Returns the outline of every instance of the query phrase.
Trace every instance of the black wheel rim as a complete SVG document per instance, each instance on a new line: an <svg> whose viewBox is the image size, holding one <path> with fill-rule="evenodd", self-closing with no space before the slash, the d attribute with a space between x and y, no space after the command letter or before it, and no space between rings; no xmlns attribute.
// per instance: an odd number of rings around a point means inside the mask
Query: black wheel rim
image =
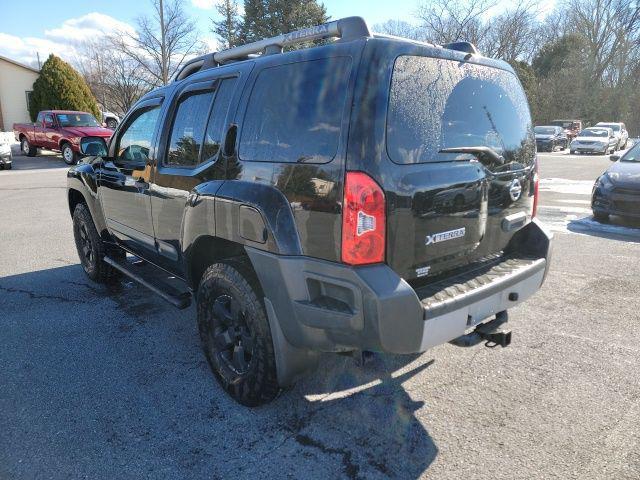
<svg viewBox="0 0 640 480"><path fill-rule="evenodd" d="M93 253L93 248L91 242L85 223L81 223L78 230L80 246L82 256L82 260L85 265L91 265L93 261L94 254Z"/></svg>
<svg viewBox="0 0 640 480"><path fill-rule="evenodd" d="M217 297L213 304L213 314L214 318L213 327L210 331L211 343L215 361L219 365L221 375L228 380L232 380L248 372L253 358L254 340L246 321L245 313L241 309L238 301L229 295L224 294Z"/></svg>

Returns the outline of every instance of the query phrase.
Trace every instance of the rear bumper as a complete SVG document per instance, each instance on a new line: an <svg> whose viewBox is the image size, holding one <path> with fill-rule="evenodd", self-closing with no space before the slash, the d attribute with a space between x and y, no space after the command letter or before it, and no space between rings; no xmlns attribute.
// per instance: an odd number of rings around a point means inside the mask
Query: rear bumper
<svg viewBox="0 0 640 480"><path fill-rule="evenodd" d="M515 235L502 257L479 267L416 290L386 265L355 267L304 257L284 257L253 249L247 249L268 301L272 324L276 321L289 345L302 349L337 352L361 349L399 354L420 352L463 335L467 329L526 300L540 288L548 270L551 251L551 236L535 219Z"/></svg>

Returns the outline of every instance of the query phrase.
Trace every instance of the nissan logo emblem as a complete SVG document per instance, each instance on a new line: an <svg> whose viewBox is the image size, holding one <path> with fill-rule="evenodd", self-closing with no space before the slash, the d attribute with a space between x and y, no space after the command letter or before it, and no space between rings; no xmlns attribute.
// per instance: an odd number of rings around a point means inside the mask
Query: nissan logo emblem
<svg viewBox="0 0 640 480"><path fill-rule="evenodd" d="M509 193L511 198L514 202L516 201L521 197L522 189L520 181L518 179L515 179L510 183L509 188Z"/></svg>

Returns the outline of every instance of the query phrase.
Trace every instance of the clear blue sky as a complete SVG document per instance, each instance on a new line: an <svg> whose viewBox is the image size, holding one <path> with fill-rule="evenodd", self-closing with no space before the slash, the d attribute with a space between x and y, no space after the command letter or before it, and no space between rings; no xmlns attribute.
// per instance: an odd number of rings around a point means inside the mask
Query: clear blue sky
<svg viewBox="0 0 640 480"><path fill-rule="evenodd" d="M44 60L51 52L68 61L73 61L82 55L78 48L85 40L121 31L132 31L136 18L152 11L150 0L66 0L55 2L48 0L0 0L0 55L37 67L37 58ZM324 0L329 16L334 19L355 15L363 16L371 26L392 19L418 24L415 14L419 4L425 0ZM211 31L211 18L217 13L213 6L216 0L184 0L185 11L196 22L203 39L213 50L217 46ZM497 13L513 5L516 0L498 0L498 4L491 12ZM551 9L556 0L541 0L541 4ZM25 10L24 3L30 7Z"/></svg>
<svg viewBox="0 0 640 480"><path fill-rule="evenodd" d="M94 12L102 13L128 23L133 23L136 17L147 12L150 5L147 0L67 0L58 3L47 0L27 0L29 7L26 12L21 3L14 0L0 0L0 9L2 13L1 32L21 37L39 37L44 35L45 30L57 28L66 20ZM364 16L371 25L392 18L410 21L419 0L324 0L329 14L333 19L353 15ZM186 9L197 21L203 33L209 26L209 18L215 14L215 10L204 10L194 7L189 0L185 0Z"/></svg>

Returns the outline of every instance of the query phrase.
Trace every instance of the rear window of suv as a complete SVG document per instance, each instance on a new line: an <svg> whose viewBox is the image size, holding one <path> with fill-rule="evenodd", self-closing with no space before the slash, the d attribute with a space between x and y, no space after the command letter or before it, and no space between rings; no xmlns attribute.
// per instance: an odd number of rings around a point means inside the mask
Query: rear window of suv
<svg viewBox="0 0 640 480"><path fill-rule="evenodd" d="M535 143L526 96L516 76L509 72L491 67L442 59L416 56L400 56L396 59L391 85L387 124L387 150L390 157L396 163L407 164L453 160L459 158L461 154L439 152L443 148L470 146L490 146L509 161L528 162L535 152Z"/></svg>
<svg viewBox="0 0 640 480"><path fill-rule="evenodd" d="M245 116L240 140L239 155L242 160L278 162L323 163L331 161L336 155L340 137L341 124L351 67L351 57L335 57L281 65L267 68L260 73L253 88Z"/></svg>

